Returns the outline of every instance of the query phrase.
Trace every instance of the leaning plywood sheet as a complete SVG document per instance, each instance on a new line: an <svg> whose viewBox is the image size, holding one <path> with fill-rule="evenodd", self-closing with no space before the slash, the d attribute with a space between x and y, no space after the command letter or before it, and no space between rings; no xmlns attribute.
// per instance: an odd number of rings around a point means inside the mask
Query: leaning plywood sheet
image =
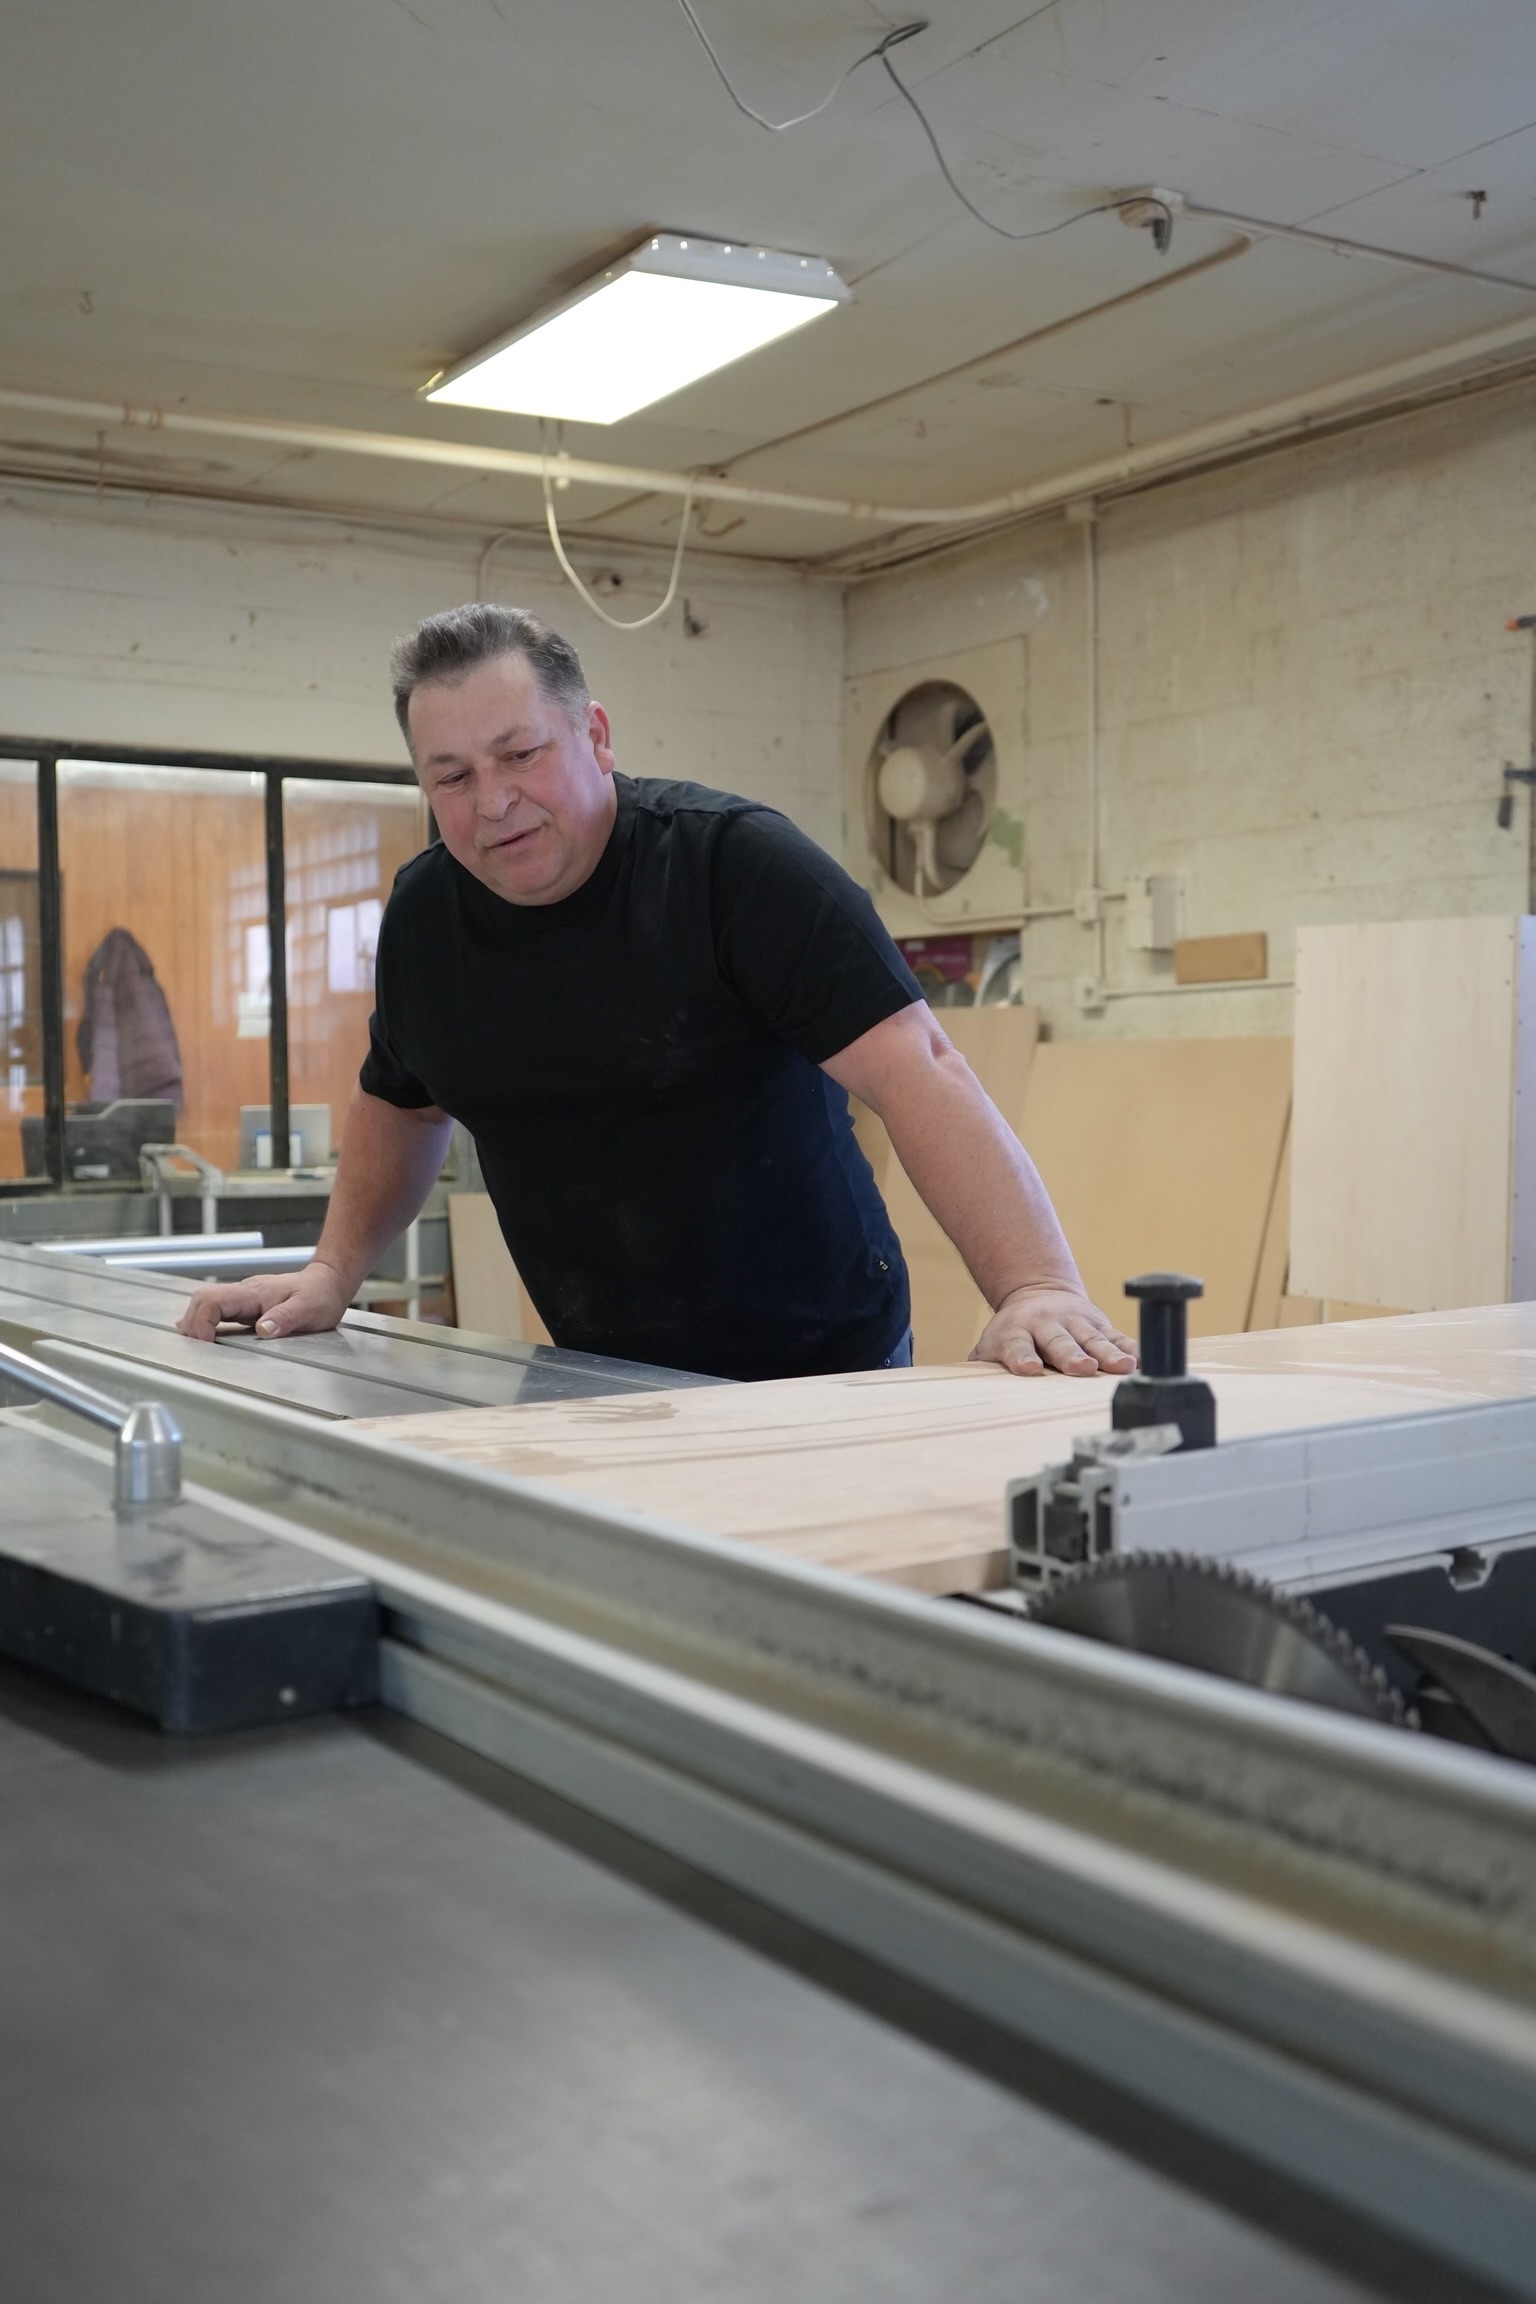
<svg viewBox="0 0 1536 2304"><path fill-rule="evenodd" d="M453 1193L447 1199L457 1322L460 1327L499 1337L533 1343L550 1343L549 1334L527 1293L506 1246L490 1195L483 1193Z"/></svg>
<svg viewBox="0 0 1536 2304"><path fill-rule="evenodd" d="M1252 1292L1244 1325L1247 1330L1266 1330L1280 1326L1289 1259L1290 1169L1290 1128L1288 1120L1283 1136L1282 1150L1266 1218Z"/></svg>
<svg viewBox="0 0 1536 2304"><path fill-rule="evenodd" d="M980 1589L1003 1580L1003 1496L1007 1480L1068 1456L1075 1435L1108 1425L1112 1386L1093 1380L1011 1378L993 1366L972 1365L942 1370L891 1371L650 1394L621 1401L580 1400L359 1422L355 1427L398 1443L501 1470L551 1493L599 1502L798 1558L932 1592ZM1422 1354L1402 1370L1305 1365L1310 1336L1234 1340L1240 1348L1277 1342L1291 1355L1283 1368L1213 1368L1224 1436L1351 1421L1461 1401L1505 1388L1478 1382L1461 1338L1446 1351L1453 1378L1435 1383Z"/></svg>
<svg viewBox="0 0 1536 2304"><path fill-rule="evenodd" d="M911 1276L915 1359L922 1365L943 1365L964 1361L991 1314L959 1255L904 1174L879 1121L860 1107L857 1116L858 1137L873 1165ZM939 1021L1011 1127L1020 1130L1026 1086L1039 1032L1039 1010L1029 1005L943 1010Z"/></svg>
<svg viewBox="0 0 1536 2304"><path fill-rule="evenodd" d="M1536 1150L1536 921L1507 916L1308 927L1297 935L1296 1098L1292 1187L1292 1288L1297 1295L1423 1310L1483 1304L1536 1293L1533 1168Z"/></svg>
<svg viewBox="0 0 1536 2304"><path fill-rule="evenodd" d="M1091 1295L1109 1316L1136 1333L1136 1313L1123 1294L1124 1279L1147 1269L1178 1269L1204 1278L1205 1298L1190 1307L1195 1334L1230 1334L1244 1329L1259 1281L1261 1257L1285 1140L1290 1093L1291 1044L1281 1037L1177 1040L1069 1040L1041 1045L1030 1073L1021 1133L1049 1188Z"/></svg>

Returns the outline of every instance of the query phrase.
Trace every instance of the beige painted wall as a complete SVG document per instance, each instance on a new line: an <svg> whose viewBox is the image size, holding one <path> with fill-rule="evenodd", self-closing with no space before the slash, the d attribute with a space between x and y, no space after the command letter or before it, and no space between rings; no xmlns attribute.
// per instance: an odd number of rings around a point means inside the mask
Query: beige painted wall
<svg viewBox="0 0 1536 2304"><path fill-rule="evenodd" d="M1168 868L1184 875L1186 933L1266 929L1273 975L1290 975L1297 923L1524 909L1527 899L1528 800L1506 834L1493 818L1502 762L1528 757L1531 638L1503 631L1508 615L1536 609L1536 389L1527 385L1109 506L1100 525L1103 880ZM474 593L480 539L426 540L242 511L53 495L15 485L0 491L0 731L396 762L401 757L382 679L388 640L423 613ZM1086 870L1083 534L1055 520L854 589L843 599L791 575L690 565L683 586L706 633L690 639L679 616L638 635L610 634L572 597L540 546L502 546L491 589L560 621L581 646L596 690L613 709L623 763L639 772L681 773L771 799L832 848L840 845L840 678L1021 634L1028 643L1027 845L1034 902L1070 901ZM1075 980L1093 966L1093 936L1069 919L1029 929L1027 990L1056 1034L1240 1034L1290 1030L1288 992L1222 991L1119 1000L1094 1019L1076 1009ZM1165 965L1125 951L1111 908L1110 982L1157 988ZM635 614L665 571L627 562L619 611Z"/></svg>
<svg viewBox="0 0 1536 2304"><path fill-rule="evenodd" d="M1529 802L1522 795L1509 833L1494 821L1502 763L1530 757L1531 636L1505 633L1506 617L1536 610L1536 389L1527 387L1410 417L1106 508L1100 527L1103 884L1152 870L1184 874L1186 934L1266 929L1272 975L1291 975L1297 924L1526 909ZM1085 878L1086 645L1082 531L1055 520L853 589L847 610L849 676L1021 634L1028 640L1030 744L1025 818L1033 903L1069 902ZM1027 930L1025 991L1055 1034L1239 1034L1290 1030L1288 991L1200 992L1113 1001L1098 1018L1076 1008L1075 980L1093 967L1093 934L1069 919ZM1110 908L1109 981L1148 987L1169 981L1162 964L1123 950L1117 908Z"/></svg>
<svg viewBox="0 0 1536 2304"><path fill-rule="evenodd" d="M0 732L106 744L284 754L404 764L387 692L386 661L391 639L425 615L475 596L482 537L424 540L308 519L125 498L103 501L12 485L0 489ZM493 597L530 607L566 631L581 651L594 691L611 709L621 765L633 773L684 776L772 801L831 847L837 840L842 601L837 589L776 572L689 565L682 587L704 632L690 638L677 610L661 626L630 635L610 632L572 595L544 547L508 543L498 550L489 586ZM657 599L666 567L625 558L614 613L634 617Z"/></svg>

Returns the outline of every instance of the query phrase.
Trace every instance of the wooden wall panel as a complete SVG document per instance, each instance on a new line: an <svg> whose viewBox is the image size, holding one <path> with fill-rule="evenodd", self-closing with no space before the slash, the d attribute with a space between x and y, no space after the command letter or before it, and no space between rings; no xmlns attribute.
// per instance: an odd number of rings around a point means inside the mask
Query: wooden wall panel
<svg viewBox="0 0 1536 2304"><path fill-rule="evenodd" d="M425 803L415 787L384 788L293 782L285 786L285 846L289 933L289 1033L291 1102L329 1106L334 1150L366 1050L373 1002L371 950L360 908L387 900L396 871L427 843ZM356 932L357 972L349 989L345 962L349 932Z"/></svg>
<svg viewBox="0 0 1536 2304"><path fill-rule="evenodd" d="M1536 925L1505 916L1304 928L1298 938L1296 1006L1296 1105L1293 1161L1291 1291L1298 1296L1425 1310L1496 1303L1511 1293L1511 1246L1518 1164L1515 1156L1517 1043L1530 1040L1536 1021L1521 1012L1516 979Z"/></svg>
<svg viewBox="0 0 1536 2304"><path fill-rule="evenodd" d="M37 862L35 773L30 764L0 762L0 871L36 874ZM21 1178L24 1173L20 1123L23 1115L42 1112L40 1052L37 1059L39 1077L30 1085L11 1083L9 1061L0 1064L0 1180ZM26 998L29 1005L40 998L37 953L28 954ZM6 1047L0 1043L0 1060L6 1056Z"/></svg>
<svg viewBox="0 0 1536 2304"><path fill-rule="evenodd" d="M71 1103L92 1093L76 1048L85 967L98 942L115 926L130 929L148 954L169 1004L183 1062L185 1104L177 1135L222 1168L237 1164L239 1107L268 1099L268 1040L237 1036L238 997L246 987L246 929L266 922L264 804L259 780L239 774L215 780L199 772L150 771L148 778L60 767L59 813L63 894L66 1096Z"/></svg>
<svg viewBox="0 0 1536 2304"><path fill-rule="evenodd" d="M1091 1297L1134 1336L1137 1310L1123 1295L1123 1281L1140 1270L1172 1268L1204 1278L1206 1295L1190 1307L1192 1334L1224 1334L1243 1331L1258 1295L1266 1233L1284 1147L1291 1089L1291 1043L1279 1037L1179 1040L1077 1040L1045 1043L1037 1051L1024 1104L1022 1135L1054 1199ZM1269 1291L1276 1247L1271 1240L1263 1283Z"/></svg>
<svg viewBox="0 0 1536 2304"><path fill-rule="evenodd" d="M234 1168L239 1155L239 1108L269 1102L269 1036L259 1013L266 952L266 864L262 784L254 775L64 768L60 771L67 1097L72 1103L92 1093L76 1047L85 963L109 928L126 926L146 949L168 1001L183 1061L185 1104L178 1135L222 1168ZM363 969L355 988L334 989L327 963L329 912L387 898L395 870L421 846L426 826L418 796L328 785L317 791L289 786L291 1012L291 1100L331 1105L334 1143L365 1050L372 974ZM6 1137L0 1132L0 1173L5 1172Z"/></svg>

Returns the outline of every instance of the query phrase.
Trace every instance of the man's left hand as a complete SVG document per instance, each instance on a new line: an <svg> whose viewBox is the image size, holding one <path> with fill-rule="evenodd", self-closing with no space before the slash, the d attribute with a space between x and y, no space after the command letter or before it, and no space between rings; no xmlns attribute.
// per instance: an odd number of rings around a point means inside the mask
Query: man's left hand
<svg viewBox="0 0 1536 2304"><path fill-rule="evenodd" d="M1039 1375L1048 1369L1074 1376L1131 1373L1137 1365L1137 1350L1132 1340L1121 1332L1084 1296L1070 1289L1020 1288L1002 1302L969 1356L972 1360L995 1361L1015 1375Z"/></svg>

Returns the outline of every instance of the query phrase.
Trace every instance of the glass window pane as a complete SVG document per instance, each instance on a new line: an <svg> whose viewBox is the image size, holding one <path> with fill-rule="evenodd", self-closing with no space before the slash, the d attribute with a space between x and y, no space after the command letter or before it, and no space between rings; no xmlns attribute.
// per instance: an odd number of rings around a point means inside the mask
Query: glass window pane
<svg viewBox="0 0 1536 2304"><path fill-rule="evenodd" d="M269 1095L264 780L259 774L71 762L58 768L64 964L66 1109L142 1097L175 1105L174 1136L225 1170L238 1165L241 1106L263 1106ZM85 1161L71 1152L66 1168L78 1175L96 1165L116 1175L124 1165L121 1149L108 1145Z"/></svg>
<svg viewBox="0 0 1536 2304"><path fill-rule="evenodd" d="M36 768L34 763L0 760L0 1181L44 1172L42 1136L43 1078L38 858L36 834ZM22 1119L34 1120L24 1147Z"/></svg>
<svg viewBox="0 0 1536 2304"><path fill-rule="evenodd" d="M290 1092L293 1129L311 1134L302 1156L315 1157L314 1125L323 1113L333 1150L366 1051L379 923L395 872L427 842L426 806L417 786L289 779L284 785Z"/></svg>

